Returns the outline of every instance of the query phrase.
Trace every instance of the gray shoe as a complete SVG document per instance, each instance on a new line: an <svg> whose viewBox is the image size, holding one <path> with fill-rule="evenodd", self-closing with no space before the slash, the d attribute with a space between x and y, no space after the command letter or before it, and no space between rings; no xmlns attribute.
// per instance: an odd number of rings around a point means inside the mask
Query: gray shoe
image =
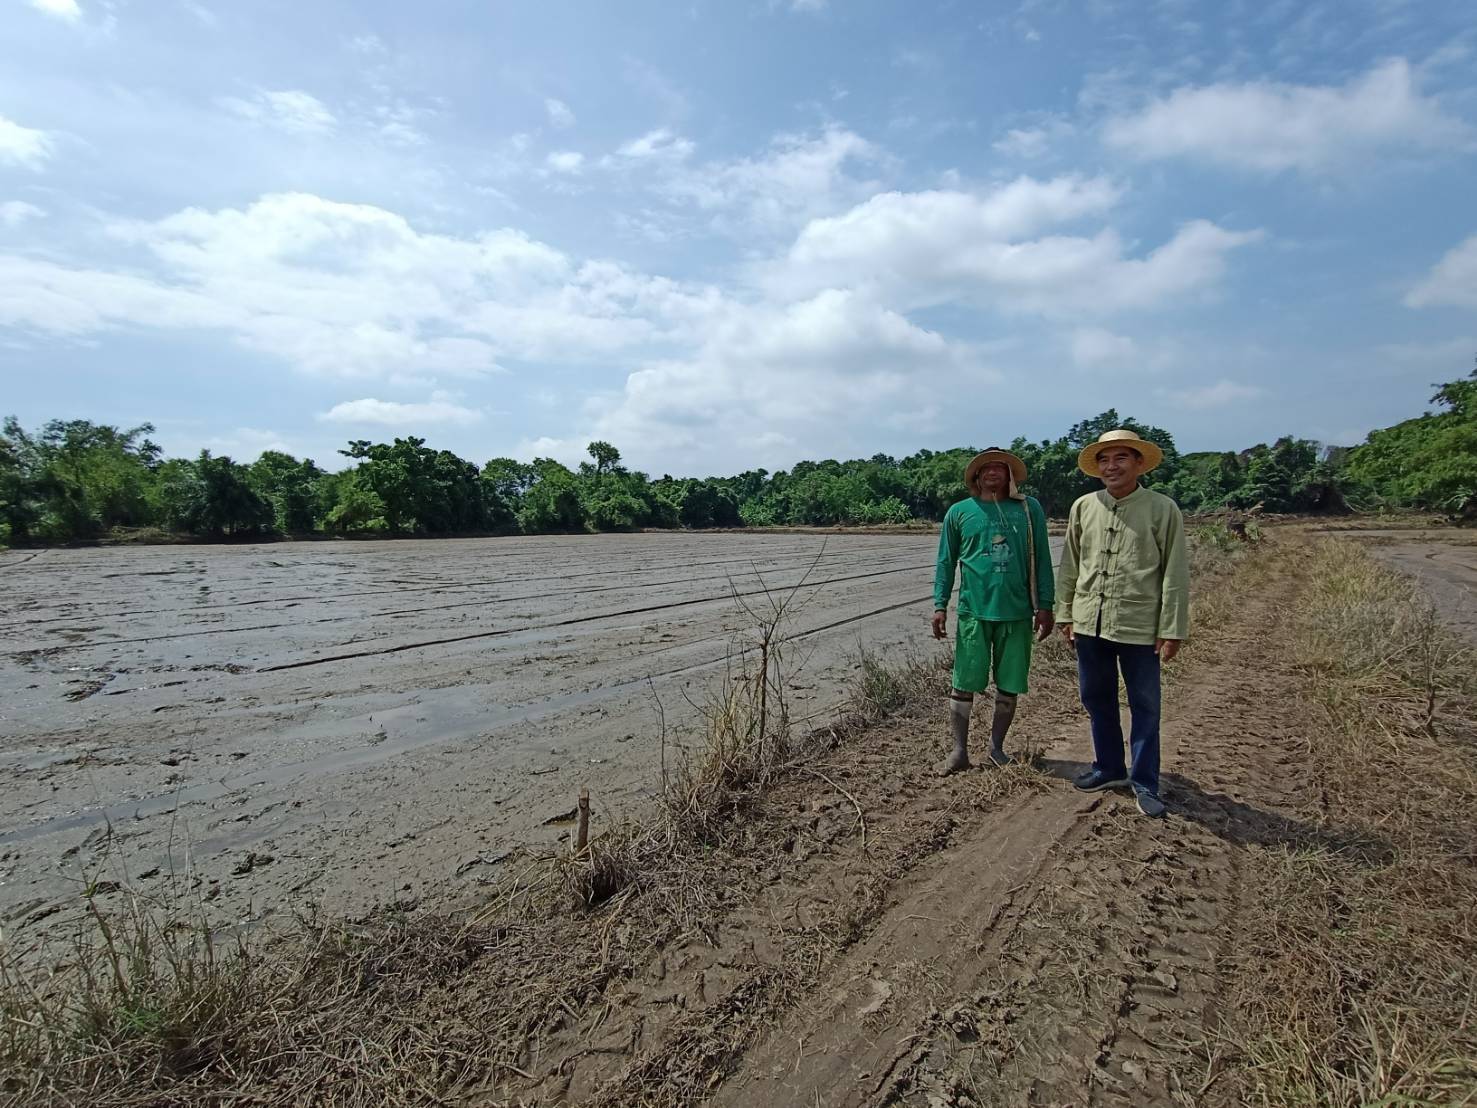
<svg viewBox="0 0 1477 1108"><path fill-rule="evenodd" d="M1102 773L1095 769L1089 769L1074 779L1074 786L1081 791L1091 792L1114 788L1126 787L1131 783L1127 777L1115 778Z"/></svg>
<svg viewBox="0 0 1477 1108"><path fill-rule="evenodd" d="M1145 790L1136 790L1137 807L1143 815L1153 818L1162 818L1166 812L1166 806L1160 798Z"/></svg>

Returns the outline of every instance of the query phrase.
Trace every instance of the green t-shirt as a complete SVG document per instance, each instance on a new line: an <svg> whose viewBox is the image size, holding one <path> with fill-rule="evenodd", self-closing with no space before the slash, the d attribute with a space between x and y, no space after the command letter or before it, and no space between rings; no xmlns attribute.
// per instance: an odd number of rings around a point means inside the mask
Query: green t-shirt
<svg viewBox="0 0 1477 1108"><path fill-rule="evenodd" d="M1026 497L1024 501L1009 499L994 502L971 498L956 503L947 511L941 529L934 589L934 610L945 609L953 592L957 566L960 580L958 610L961 616L1000 621L1027 619L1034 615L1031 602L1027 558L1034 555L1036 560L1037 600L1041 609L1050 609L1054 603L1053 570L1045 514L1036 498ZM1029 510L1035 551L1027 551L1027 515Z"/></svg>

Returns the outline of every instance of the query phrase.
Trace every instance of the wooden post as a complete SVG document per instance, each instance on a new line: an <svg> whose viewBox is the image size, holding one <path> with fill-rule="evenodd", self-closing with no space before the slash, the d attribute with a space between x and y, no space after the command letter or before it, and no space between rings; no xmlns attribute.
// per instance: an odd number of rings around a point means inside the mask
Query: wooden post
<svg viewBox="0 0 1477 1108"><path fill-rule="evenodd" d="M582 850L587 846L590 810L590 804L588 788L582 787L579 794L578 803L578 821L576 842L575 846L576 850Z"/></svg>

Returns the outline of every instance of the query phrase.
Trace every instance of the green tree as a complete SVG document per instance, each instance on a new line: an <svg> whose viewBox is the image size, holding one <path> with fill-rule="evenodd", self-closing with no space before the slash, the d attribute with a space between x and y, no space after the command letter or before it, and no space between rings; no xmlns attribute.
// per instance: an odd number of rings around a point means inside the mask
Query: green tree
<svg viewBox="0 0 1477 1108"><path fill-rule="evenodd" d="M556 531L586 531L586 513L574 475L569 469L553 459L536 458L532 465L536 478L523 496L517 515L520 528L528 534Z"/></svg>
<svg viewBox="0 0 1477 1108"><path fill-rule="evenodd" d="M332 483L335 493L333 501L323 516L324 528L337 534L354 534L380 532L388 528L384 516L384 505L378 494L361 480L357 472L352 471L335 477Z"/></svg>
<svg viewBox="0 0 1477 1108"><path fill-rule="evenodd" d="M272 505L274 528L284 534L305 534L314 531L318 518L318 484L325 475L311 459L300 461L281 451L267 450L249 468L249 480L252 488Z"/></svg>
<svg viewBox="0 0 1477 1108"><path fill-rule="evenodd" d="M621 455L617 448L608 442L599 440L589 443L587 451L594 460L597 474L603 474L612 470L619 465Z"/></svg>
<svg viewBox="0 0 1477 1108"><path fill-rule="evenodd" d="M249 467L235 463L227 456L215 456L203 449L195 462L171 462L161 475L161 498L168 524L174 528L204 537L220 537L259 533L271 529L273 518L273 506L251 487Z"/></svg>
<svg viewBox="0 0 1477 1108"><path fill-rule="evenodd" d="M1437 386L1431 401L1445 410L1426 414L1374 432L1348 456L1347 472L1354 480L1364 482L1389 503L1444 511L1464 519L1477 518L1477 369L1467 377Z"/></svg>
<svg viewBox="0 0 1477 1108"><path fill-rule="evenodd" d="M4 439L11 472L10 494L17 498L7 512L13 534L17 522L26 535L59 541L93 537L114 526L137 526L152 522L150 492L161 451L148 437L155 429L148 423L125 431L84 420L50 420L35 437L27 433L13 416L4 423Z"/></svg>

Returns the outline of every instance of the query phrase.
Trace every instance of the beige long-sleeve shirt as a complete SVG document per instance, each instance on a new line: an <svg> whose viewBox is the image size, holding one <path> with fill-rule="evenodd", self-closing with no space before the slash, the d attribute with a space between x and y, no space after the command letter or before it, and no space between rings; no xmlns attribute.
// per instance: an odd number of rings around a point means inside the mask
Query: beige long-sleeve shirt
<svg viewBox="0 0 1477 1108"><path fill-rule="evenodd" d="M1071 507L1057 582L1056 621L1073 624L1074 632L1130 644L1154 644L1157 639L1186 639L1189 627L1189 578L1187 548L1182 513L1169 497L1141 486L1120 501L1103 489L1079 498Z"/></svg>

